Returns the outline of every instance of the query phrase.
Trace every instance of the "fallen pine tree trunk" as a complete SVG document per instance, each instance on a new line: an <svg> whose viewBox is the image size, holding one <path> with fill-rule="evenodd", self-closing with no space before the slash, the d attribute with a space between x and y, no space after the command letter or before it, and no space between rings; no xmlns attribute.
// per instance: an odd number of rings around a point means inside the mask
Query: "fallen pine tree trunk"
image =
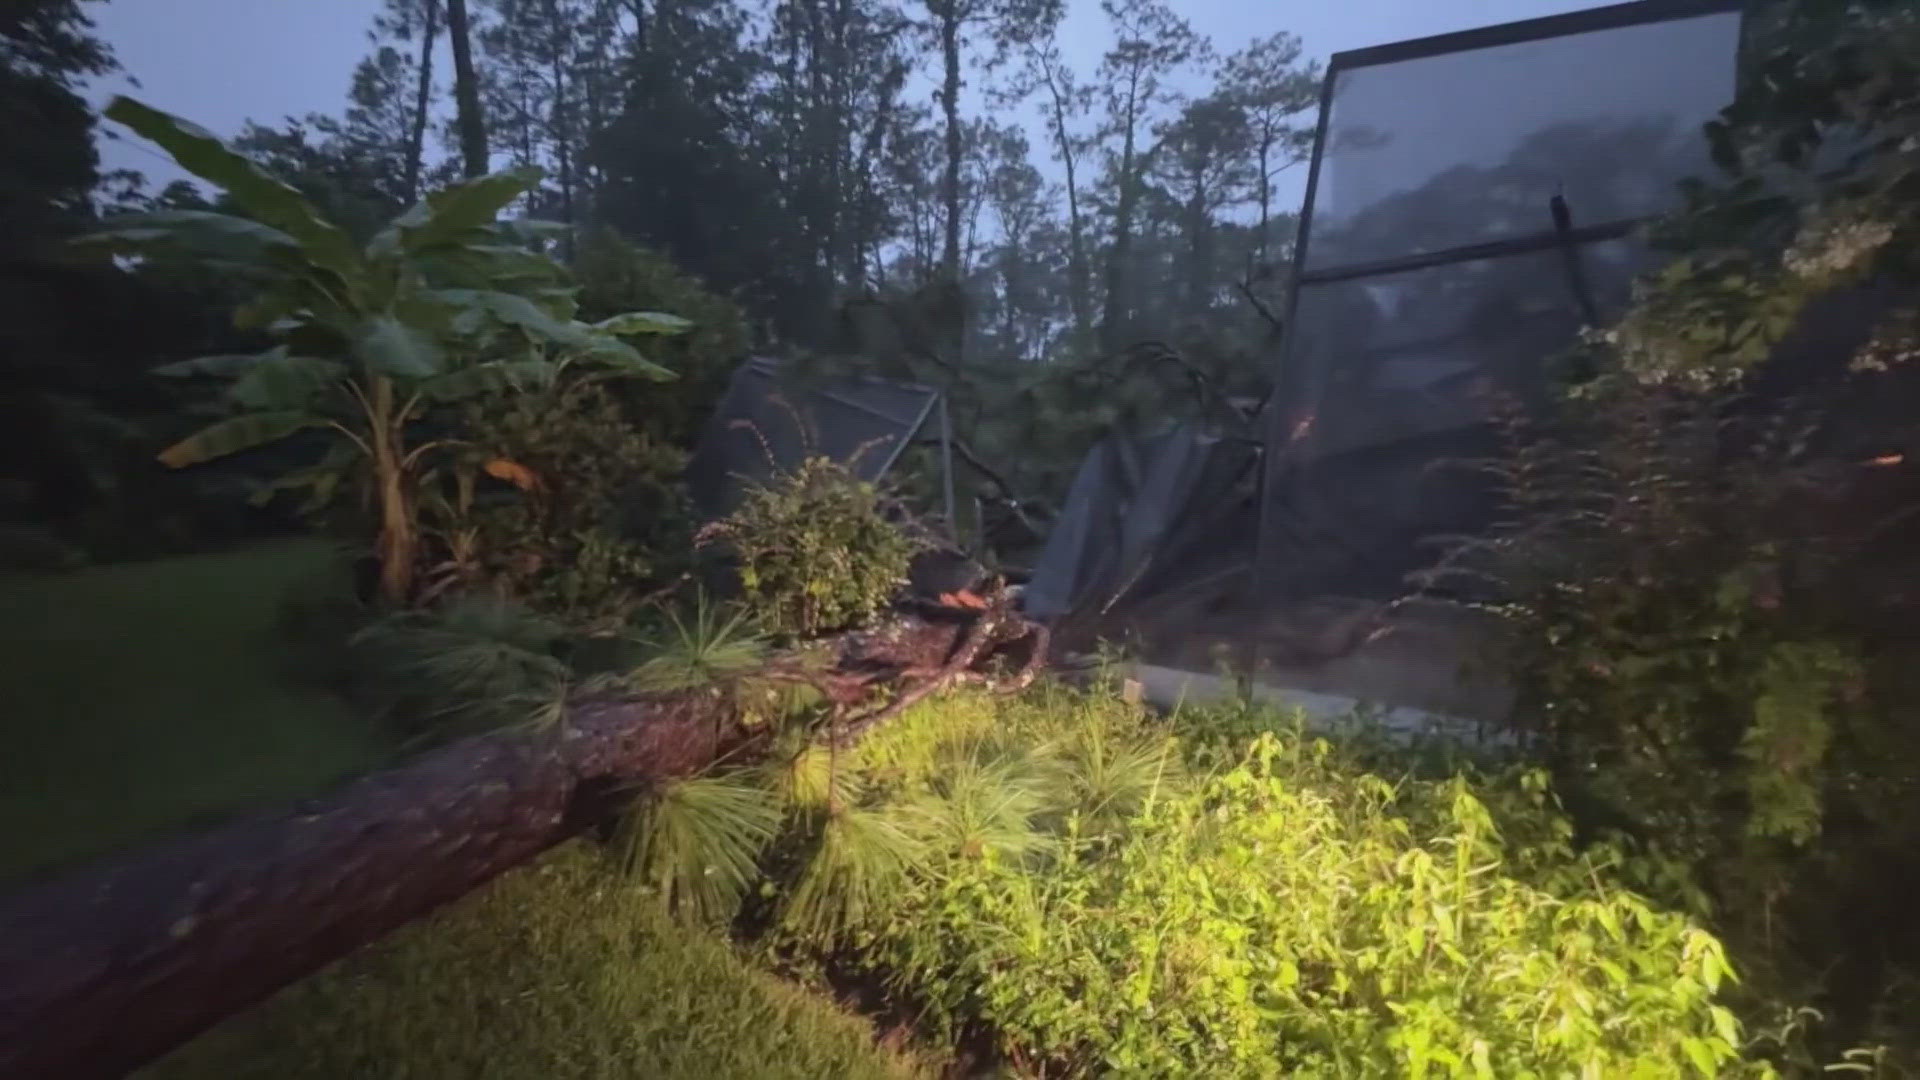
<svg viewBox="0 0 1920 1080"><path fill-rule="evenodd" d="M499 732L457 743L286 812L247 819L194 837L164 842L22 891L0 902L0 1080L119 1078L313 971L608 819L638 788L702 769L750 738L737 725L671 700L582 703L556 730ZM844 641L838 662L816 676L842 695L905 678L916 699L962 675L1000 643L1031 627L1001 605L962 620L904 618ZM1023 686L1042 659L1039 637L1017 682Z"/></svg>

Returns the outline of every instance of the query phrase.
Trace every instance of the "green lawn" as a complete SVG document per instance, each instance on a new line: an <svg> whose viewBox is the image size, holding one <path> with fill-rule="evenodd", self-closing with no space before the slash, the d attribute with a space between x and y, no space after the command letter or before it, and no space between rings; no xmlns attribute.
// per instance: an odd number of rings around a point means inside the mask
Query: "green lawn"
<svg viewBox="0 0 1920 1080"><path fill-rule="evenodd" d="M0 757L0 816L8 841L0 851L0 886L40 870L88 858L152 835L313 792L379 762L387 751L379 732L336 697L302 683L291 671L290 651L277 627L289 589L311 586L319 575L340 574L339 589L350 587L324 543L291 539L218 554L91 568L70 574L0 574L0 722L6 739Z"/></svg>
<svg viewBox="0 0 1920 1080"><path fill-rule="evenodd" d="M830 1001L756 969L720 938L667 924L657 908L601 867L584 844L576 843L359 952L226 1023L139 1075L139 1080L457 1080L628 1080L881 1080L926 1075L907 1060L875 1047L873 1027Z"/></svg>

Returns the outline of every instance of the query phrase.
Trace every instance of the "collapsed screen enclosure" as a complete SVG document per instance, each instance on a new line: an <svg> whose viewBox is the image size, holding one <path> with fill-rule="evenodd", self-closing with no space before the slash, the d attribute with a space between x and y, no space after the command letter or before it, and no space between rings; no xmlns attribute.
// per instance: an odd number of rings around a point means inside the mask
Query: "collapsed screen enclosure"
<svg viewBox="0 0 1920 1080"><path fill-rule="evenodd" d="M1093 451L1035 571L1029 609L1095 636L1129 639L1149 662L1206 672L1227 655L1279 685L1474 716L1501 709L1499 689L1460 685L1476 631L1455 596L1409 583L1440 556L1435 538L1487 529L1498 510L1488 478L1465 465L1498 449L1491 417L1501 408L1537 409L1551 394L1554 364L1588 327L1619 314L1635 277L1656 263L1635 227L1678 206L1682 178L1714 176L1701 128L1733 99L1742 23L1737 2L1636 3L1340 54L1329 63L1297 248L1298 261L1274 391L1261 416L1265 446L1244 446L1189 426Z"/></svg>

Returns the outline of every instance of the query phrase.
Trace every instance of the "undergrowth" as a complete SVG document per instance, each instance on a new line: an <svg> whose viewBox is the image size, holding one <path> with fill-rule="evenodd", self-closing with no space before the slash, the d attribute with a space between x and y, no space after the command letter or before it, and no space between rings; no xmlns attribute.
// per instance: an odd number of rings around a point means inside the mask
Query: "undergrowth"
<svg viewBox="0 0 1920 1080"><path fill-rule="evenodd" d="M1672 869L1617 844L1579 848L1540 771L1460 771L1438 779L1370 771L1358 756L1304 732L1295 718L1246 706L1184 712L1170 725L1110 696L1048 688L1014 699L967 691L928 701L843 752L798 738L774 761L671 784L640 820L657 830L638 869L651 892L691 920L711 924L736 911L735 929L757 935L768 960L821 979L878 986L934 1040L953 1045L987 1032L1003 1062L1022 1076L1734 1075L1747 1037L1719 997L1734 977L1718 941L1690 916L1661 909L1634 890Z"/></svg>

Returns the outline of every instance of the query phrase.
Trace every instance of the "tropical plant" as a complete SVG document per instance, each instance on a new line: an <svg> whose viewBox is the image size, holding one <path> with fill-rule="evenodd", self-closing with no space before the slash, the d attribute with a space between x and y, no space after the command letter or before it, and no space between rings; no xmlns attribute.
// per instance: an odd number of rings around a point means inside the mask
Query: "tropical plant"
<svg viewBox="0 0 1920 1080"><path fill-rule="evenodd" d="M255 297L236 313L236 322L278 342L257 355L207 357L167 366L166 375L231 377L226 399L237 413L171 446L160 457L170 467L188 466L316 428L332 432L341 440L319 466L283 478L278 486L313 489L325 500L348 468L364 468L379 522L376 543L383 598L398 605L412 595L419 537L415 484L422 461L437 441L412 442L413 424L431 408L492 392L551 383L564 364L577 363L654 380L672 377L626 342L628 336L682 332L685 320L656 313L627 313L590 325L574 320L572 292L559 265L528 247L529 226L498 223L498 213L526 192L537 176L523 171L471 179L430 196L360 246L289 186L193 124L122 96L105 113L165 149L180 166L221 189L242 215L196 210L164 210L113 219L83 242L121 254L175 253L218 267L250 286Z"/></svg>
<svg viewBox="0 0 1920 1080"><path fill-rule="evenodd" d="M881 495L873 483L860 479L849 465L818 455L808 457L792 470L748 487L741 506L726 518L705 527L696 538L703 545L725 540L736 559L739 581L746 594L760 606L762 621L775 631L803 638L850 625L874 614L905 586L910 559L918 546L915 539L889 519Z"/></svg>

